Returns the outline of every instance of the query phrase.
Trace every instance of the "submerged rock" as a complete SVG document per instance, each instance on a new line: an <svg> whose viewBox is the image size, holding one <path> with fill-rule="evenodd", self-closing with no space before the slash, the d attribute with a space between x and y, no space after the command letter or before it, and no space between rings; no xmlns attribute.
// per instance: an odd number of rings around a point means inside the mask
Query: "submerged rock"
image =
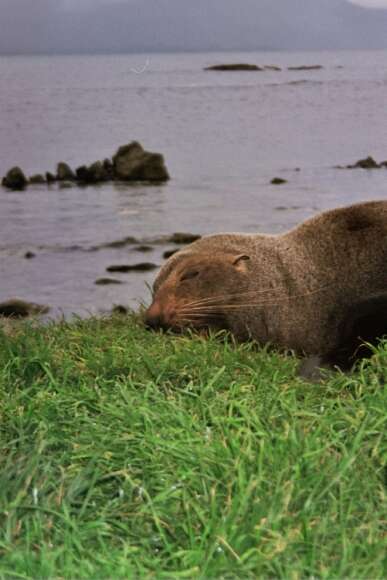
<svg viewBox="0 0 387 580"><path fill-rule="evenodd" d="M166 250L163 254L163 258L166 259L170 258L172 256L180 250L178 248L174 248L176 249Z"/></svg>
<svg viewBox="0 0 387 580"><path fill-rule="evenodd" d="M278 177L274 177L271 181L271 184L275 185L279 185L287 183L287 180Z"/></svg>
<svg viewBox="0 0 387 580"><path fill-rule="evenodd" d="M170 243L181 244L189 244L200 239L201 237L200 235L188 233L180 232L176 232L166 240Z"/></svg>
<svg viewBox="0 0 387 580"><path fill-rule="evenodd" d="M73 171L69 166L69 165L63 162L59 162L57 166L57 168L56 177L58 181L72 181L76 179L75 173Z"/></svg>
<svg viewBox="0 0 387 580"><path fill-rule="evenodd" d="M104 277L105 278L100 278L95 281L95 284L98 285L109 285L120 284L124 283L122 281L117 279Z"/></svg>
<svg viewBox="0 0 387 580"><path fill-rule="evenodd" d="M114 179L122 181L151 181L162 182L169 179L169 175L165 165L163 156L161 154L148 152L144 150L142 146L137 142L133 142L119 148L113 158L113 169Z"/></svg>
<svg viewBox="0 0 387 580"><path fill-rule="evenodd" d="M131 245L139 243L138 242L138 241L135 237L131 236L127 236L127 237L102 244L93 248L94 249L98 249L121 248L127 245Z"/></svg>
<svg viewBox="0 0 387 580"><path fill-rule="evenodd" d="M123 273L134 272L141 272L150 271L159 267L152 263L146 262L130 265L122 264L124 265L113 265L106 268L107 272L119 272Z"/></svg>
<svg viewBox="0 0 387 580"><path fill-rule="evenodd" d="M135 251L145 253L153 251L154 249L152 246L143 244L144 245L139 245L133 248Z"/></svg>
<svg viewBox="0 0 387 580"><path fill-rule="evenodd" d="M31 185L38 184L45 184L46 182L46 181L45 177L41 174L37 174L30 176L29 181L29 182Z"/></svg>
<svg viewBox="0 0 387 580"><path fill-rule="evenodd" d="M166 244L175 244L182 245L189 244L201 238L201 235L189 233L181 232L177 232L170 235L166 235L155 238L150 238L148 242L159 245Z"/></svg>
<svg viewBox="0 0 387 580"><path fill-rule="evenodd" d="M20 167L16 166L8 171L6 175L2 181L2 185L7 188L13 190L23 190L27 184L27 180L23 172Z"/></svg>
<svg viewBox="0 0 387 580"><path fill-rule="evenodd" d="M233 63L229 64L221 64L209 66L203 70L210 71L263 71L264 69L254 64L242 63Z"/></svg>
<svg viewBox="0 0 387 580"><path fill-rule="evenodd" d="M264 70L275 71L279 71L283 70L278 66L274 65L265 65L264 68Z"/></svg>
<svg viewBox="0 0 387 580"><path fill-rule="evenodd" d="M315 70L319 70L323 69L323 66L321 65L303 65L299 66L289 66L288 69L290 71L304 71Z"/></svg>
<svg viewBox="0 0 387 580"><path fill-rule="evenodd" d="M18 299L11 299L0 304L0 316L6 317L19 318L24 318L28 316L46 313L50 307L28 302Z"/></svg>

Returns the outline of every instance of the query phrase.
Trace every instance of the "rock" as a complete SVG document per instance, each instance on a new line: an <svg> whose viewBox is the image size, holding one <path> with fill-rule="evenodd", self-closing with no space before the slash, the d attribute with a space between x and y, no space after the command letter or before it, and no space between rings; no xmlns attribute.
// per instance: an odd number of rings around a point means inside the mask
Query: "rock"
<svg viewBox="0 0 387 580"><path fill-rule="evenodd" d="M141 272L150 271L156 269L158 266L152 263L145 262L132 265L115 265L109 266L106 270L109 272L122 272L120 273L136 272L134 271Z"/></svg>
<svg viewBox="0 0 387 580"><path fill-rule="evenodd" d="M41 174L37 174L30 176L29 181L30 184L45 184L46 182L45 177Z"/></svg>
<svg viewBox="0 0 387 580"><path fill-rule="evenodd" d="M271 180L271 184L275 185L279 185L287 183L287 180L286 180L282 178L276 177Z"/></svg>
<svg viewBox="0 0 387 580"><path fill-rule="evenodd" d="M88 169L85 164L75 169L75 171L77 180L84 183L88 183L89 181L89 174Z"/></svg>
<svg viewBox="0 0 387 580"><path fill-rule="evenodd" d="M50 172L46 172L46 180L48 184L52 183L56 181L56 177L51 173Z"/></svg>
<svg viewBox="0 0 387 580"><path fill-rule="evenodd" d="M5 176L2 181L2 185L12 190L23 190L27 184L27 180L22 170L17 165L9 170Z"/></svg>
<svg viewBox="0 0 387 580"><path fill-rule="evenodd" d="M319 70L323 69L323 66L321 65L302 65L300 66L292 66L288 67L288 70L291 71L304 71L315 70Z"/></svg>
<svg viewBox="0 0 387 580"><path fill-rule="evenodd" d="M300 206L292 205L294 206L278 206L274 207L274 210L279 211L300 210Z"/></svg>
<svg viewBox="0 0 387 580"><path fill-rule="evenodd" d="M32 315L41 314L46 313L49 309L49 307L27 302L19 299L12 299L7 301L0 304L0 316L6 317L19 318L23 318Z"/></svg>
<svg viewBox="0 0 387 580"><path fill-rule="evenodd" d="M24 254L24 258L26 259L30 259L35 258L36 254L30 251L28 251Z"/></svg>
<svg viewBox="0 0 387 580"><path fill-rule="evenodd" d="M77 168L76 171L76 176L77 180L85 184L92 184L97 183L108 180L109 177L101 161L97 161L88 167L84 165Z"/></svg>
<svg viewBox="0 0 387 580"><path fill-rule="evenodd" d="M119 148L117 152L113 157L113 161L114 179L124 181L151 181L162 182L169 179L169 175L165 165L163 155L156 153L146 152L138 142L133 142Z"/></svg>
<svg viewBox="0 0 387 580"><path fill-rule="evenodd" d="M97 249L112 248L119 248L123 247L127 245L137 244L138 240L134 237L130 236L125 237L125 238L106 243L96 247Z"/></svg>
<svg viewBox="0 0 387 580"><path fill-rule="evenodd" d="M109 159L105 159L103 162L103 167L107 175L110 180L113 180L114 176L114 167L112 161Z"/></svg>
<svg viewBox="0 0 387 580"><path fill-rule="evenodd" d="M359 160L353 165L348 165L347 168L350 169L356 168L369 169L379 169L381 166L370 156L367 157L367 158Z"/></svg>
<svg viewBox="0 0 387 580"><path fill-rule="evenodd" d="M179 249L177 248L169 250L168 250L163 253L163 258L166 259L167 259L179 251Z"/></svg>
<svg viewBox="0 0 387 580"><path fill-rule="evenodd" d="M145 253L148 252L153 251L154 248L152 246L146 245L140 245L133 248L136 251Z"/></svg>
<svg viewBox="0 0 387 580"><path fill-rule="evenodd" d="M283 70L278 66L272 65L266 65L265 67L264 65L264 70L275 71L279 71Z"/></svg>
<svg viewBox="0 0 387 580"><path fill-rule="evenodd" d="M232 64L223 64L208 66L203 70L210 71L260 71L264 70L264 69L254 64L240 63L236 63Z"/></svg>
<svg viewBox="0 0 387 580"><path fill-rule="evenodd" d="M122 305L114 305L112 309L112 314L115 315L124 315L128 314L128 308Z"/></svg>
<svg viewBox="0 0 387 580"><path fill-rule="evenodd" d="M188 233L179 232L175 233L167 239L167 242L171 243L180 244L189 244L201 238L201 237L202 236L189 233Z"/></svg>
<svg viewBox="0 0 387 580"><path fill-rule="evenodd" d="M92 183L96 183L104 181L107 181L109 178L108 174L105 169L102 163L103 162L97 161L88 167L89 181Z"/></svg>
<svg viewBox="0 0 387 580"><path fill-rule="evenodd" d="M77 178L76 177L73 171L69 166L69 165L63 162L59 162L57 166L57 168L56 177L58 181L73 181Z"/></svg>
<svg viewBox="0 0 387 580"><path fill-rule="evenodd" d="M95 284L98 285L106 285L120 284L124 283L120 280L114 279L115 278L110 278L104 277L106 278L100 278L95 281Z"/></svg>

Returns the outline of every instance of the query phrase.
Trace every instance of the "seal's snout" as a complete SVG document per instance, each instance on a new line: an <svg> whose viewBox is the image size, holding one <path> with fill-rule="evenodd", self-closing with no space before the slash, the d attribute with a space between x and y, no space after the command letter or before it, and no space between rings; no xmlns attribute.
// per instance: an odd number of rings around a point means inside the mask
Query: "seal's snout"
<svg viewBox="0 0 387 580"><path fill-rule="evenodd" d="M163 326L162 320L161 316L154 315L152 316L147 313L145 317L145 326L149 329L154 330L161 329Z"/></svg>
<svg viewBox="0 0 387 580"><path fill-rule="evenodd" d="M147 310L145 314L145 320L144 318L145 326L150 329L155 330L162 327L161 310L157 303L153 302L151 306Z"/></svg>
<svg viewBox="0 0 387 580"><path fill-rule="evenodd" d="M144 322L146 327L152 330L166 329L167 325L159 302L155 300L147 310L145 314L145 318Z"/></svg>

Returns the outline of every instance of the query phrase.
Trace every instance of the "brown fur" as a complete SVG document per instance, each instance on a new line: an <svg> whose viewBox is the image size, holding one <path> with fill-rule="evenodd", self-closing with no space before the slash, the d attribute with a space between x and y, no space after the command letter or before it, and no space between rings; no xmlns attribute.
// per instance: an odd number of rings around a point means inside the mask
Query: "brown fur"
<svg viewBox="0 0 387 580"><path fill-rule="evenodd" d="M387 200L360 204L325 212L310 219L285 234L279 235L219 234L204 237L171 257L161 269L154 283L154 299L146 314L146 322L151 327L171 328L177 330L185 327L227 329L239 340L253 339L262 344L269 343L281 348L292 349L298 353L317 355L330 362L347 366L354 360L361 340L373 341L387 331Z"/></svg>

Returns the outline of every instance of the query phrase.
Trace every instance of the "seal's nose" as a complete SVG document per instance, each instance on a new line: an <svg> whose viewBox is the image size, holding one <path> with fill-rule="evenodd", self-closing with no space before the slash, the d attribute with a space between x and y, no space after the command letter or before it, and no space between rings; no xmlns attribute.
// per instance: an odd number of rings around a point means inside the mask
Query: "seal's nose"
<svg viewBox="0 0 387 580"><path fill-rule="evenodd" d="M163 326L162 318L161 314L161 310L158 304L155 301L148 309L145 314L145 318L144 322L146 327L153 330L161 329Z"/></svg>
<svg viewBox="0 0 387 580"><path fill-rule="evenodd" d="M150 316L146 313L145 320L145 326L150 329L155 330L162 328L162 324L161 317L159 316Z"/></svg>

